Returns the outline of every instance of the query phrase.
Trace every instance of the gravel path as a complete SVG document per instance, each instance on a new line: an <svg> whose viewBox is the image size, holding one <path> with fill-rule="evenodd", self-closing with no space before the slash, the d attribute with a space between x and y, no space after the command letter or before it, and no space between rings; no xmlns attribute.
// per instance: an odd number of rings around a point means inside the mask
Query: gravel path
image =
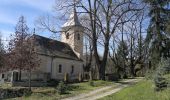
<svg viewBox="0 0 170 100"><path fill-rule="evenodd" d="M81 94L71 97L69 97L61 100L96 100L103 97L110 95L119 91L126 87L127 87L135 83L140 81L141 80L143 79L127 79L129 80L125 80L119 83L115 83L117 84L116 88L115 86L108 86L98 89L97 89L85 94L86 93Z"/></svg>

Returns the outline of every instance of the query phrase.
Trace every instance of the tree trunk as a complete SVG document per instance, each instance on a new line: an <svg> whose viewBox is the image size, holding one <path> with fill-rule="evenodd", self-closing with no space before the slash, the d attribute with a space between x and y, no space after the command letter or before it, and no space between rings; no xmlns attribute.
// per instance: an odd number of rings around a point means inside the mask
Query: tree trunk
<svg viewBox="0 0 170 100"><path fill-rule="evenodd" d="M29 89L31 92L31 69L29 69Z"/></svg>

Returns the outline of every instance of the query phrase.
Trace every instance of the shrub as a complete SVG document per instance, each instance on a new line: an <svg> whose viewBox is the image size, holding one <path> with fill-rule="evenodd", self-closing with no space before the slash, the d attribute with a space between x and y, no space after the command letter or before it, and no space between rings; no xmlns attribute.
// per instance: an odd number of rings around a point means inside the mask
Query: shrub
<svg viewBox="0 0 170 100"><path fill-rule="evenodd" d="M89 85L94 87L95 85L94 81L92 80L90 80L89 83Z"/></svg>
<svg viewBox="0 0 170 100"><path fill-rule="evenodd" d="M57 87L57 91L61 96L61 94L65 94L67 90L67 86L65 85L63 81L59 82L59 83Z"/></svg>
<svg viewBox="0 0 170 100"><path fill-rule="evenodd" d="M145 78L148 80L154 79L153 78L154 71L153 70L148 70L145 74Z"/></svg>
<svg viewBox="0 0 170 100"><path fill-rule="evenodd" d="M169 74L170 70L169 71L170 67L170 59L162 59L162 61L158 64L158 68L155 75L154 80L155 86L155 90L158 91L162 90L168 87L168 80L166 76L166 74Z"/></svg>
<svg viewBox="0 0 170 100"><path fill-rule="evenodd" d="M158 91L162 90L166 88L167 88L168 83L164 77L160 74L158 74L154 79L155 86L155 90Z"/></svg>

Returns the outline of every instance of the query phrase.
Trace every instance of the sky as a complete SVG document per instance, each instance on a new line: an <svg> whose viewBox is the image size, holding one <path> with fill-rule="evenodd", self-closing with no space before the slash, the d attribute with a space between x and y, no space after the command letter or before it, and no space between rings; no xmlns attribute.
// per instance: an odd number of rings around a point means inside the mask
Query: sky
<svg viewBox="0 0 170 100"><path fill-rule="evenodd" d="M1 39L8 40L10 34L15 32L15 27L17 23L20 16L23 15L25 18L27 22L27 24L30 29L30 30L34 30L32 29L35 28L35 20L39 18L39 16L46 15L44 14L51 13L53 9L51 8L54 6L55 0L0 0L0 30L2 37L3 38ZM38 34L44 36L50 36L50 33L46 32L35 32Z"/></svg>

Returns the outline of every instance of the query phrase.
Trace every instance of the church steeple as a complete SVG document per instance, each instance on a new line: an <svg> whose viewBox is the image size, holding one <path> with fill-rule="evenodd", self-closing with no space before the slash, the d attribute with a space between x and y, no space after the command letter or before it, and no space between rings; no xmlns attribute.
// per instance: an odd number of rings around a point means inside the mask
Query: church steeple
<svg viewBox="0 0 170 100"><path fill-rule="evenodd" d="M77 11L76 12L76 7L74 6L73 10L68 20L62 27L64 28L64 27L77 26L82 26L78 18Z"/></svg>
<svg viewBox="0 0 170 100"><path fill-rule="evenodd" d="M77 56L81 59L83 54L83 35L84 29L79 20L78 17L76 9L76 6L74 2L74 7L70 16L68 20L62 27L61 41L66 43L70 45L70 46Z"/></svg>

